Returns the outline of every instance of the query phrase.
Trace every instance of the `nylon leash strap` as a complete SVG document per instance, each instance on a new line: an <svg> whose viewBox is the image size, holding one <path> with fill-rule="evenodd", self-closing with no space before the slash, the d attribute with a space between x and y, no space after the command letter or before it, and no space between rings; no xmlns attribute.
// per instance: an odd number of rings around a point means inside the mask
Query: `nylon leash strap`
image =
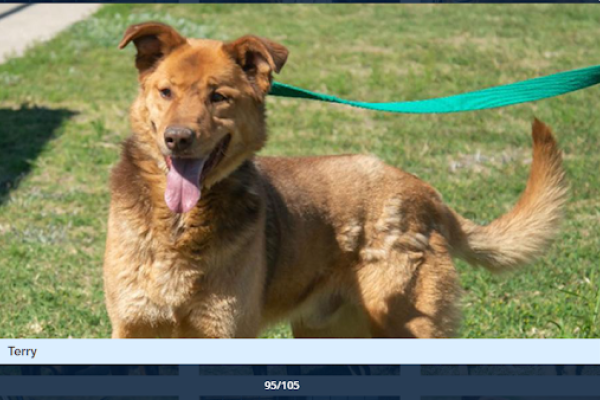
<svg viewBox="0 0 600 400"><path fill-rule="evenodd" d="M600 65L567 71L505 85L497 86L481 90L445 97L414 101L374 103L348 100L329 95L319 93L277 82L274 82L269 94L274 96L306 99L343 104L355 107L379 111L398 113L449 113L490 109L549 98L586 88L600 83Z"/></svg>

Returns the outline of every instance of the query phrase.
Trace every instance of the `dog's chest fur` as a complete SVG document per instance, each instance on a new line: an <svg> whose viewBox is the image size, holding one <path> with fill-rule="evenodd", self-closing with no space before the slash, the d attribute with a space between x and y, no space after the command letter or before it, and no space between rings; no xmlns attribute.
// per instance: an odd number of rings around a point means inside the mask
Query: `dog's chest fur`
<svg viewBox="0 0 600 400"><path fill-rule="evenodd" d="M113 172L112 181L113 204L109 229L115 232L118 243L107 243L113 263L119 268L111 274L114 286L120 288L116 303L121 316L127 315L133 320L178 322L187 315L202 291L205 281L210 281L215 273L230 268L239 247L245 245L252 237L264 214L264 206L259 195L253 165L249 161L229 177L204 193L202 198L194 210L186 214L173 214L164 204L164 173L156 165L156 161L137 158L135 143L130 141L125 146L122 159ZM111 282L106 282L109 297Z"/></svg>

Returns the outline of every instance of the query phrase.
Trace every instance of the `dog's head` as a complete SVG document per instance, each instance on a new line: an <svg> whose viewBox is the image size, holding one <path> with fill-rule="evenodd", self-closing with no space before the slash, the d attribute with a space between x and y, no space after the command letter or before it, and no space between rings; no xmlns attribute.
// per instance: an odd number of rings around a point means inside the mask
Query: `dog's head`
<svg viewBox="0 0 600 400"><path fill-rule="evenodd" d="M273 72L279 72L287 59L288 52L286 48L269 40L253 36L245 36L230 42L184 38L172 27L156 22L149 22L131 26L126 31L119 47L123 48L133 40L137 50L136 61L141 89L132 109L132 122L136 133L149 143L159 162L166 169L167 179L165 201L173 212L181 213L191 210L199 199L203 188L208 187L228 175L263 146L266 139L264 101L271 86Z"/></svg>

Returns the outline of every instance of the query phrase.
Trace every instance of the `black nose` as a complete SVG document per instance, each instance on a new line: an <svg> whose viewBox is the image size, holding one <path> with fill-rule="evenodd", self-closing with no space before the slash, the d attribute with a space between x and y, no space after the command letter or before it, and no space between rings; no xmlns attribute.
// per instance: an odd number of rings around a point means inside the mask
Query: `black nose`
<svg viewBox="0 0 600 400"><path fill-rule="evenodd" d="M166 129L164 134L164 138L166 146L171 150L176 151L183 151L189 148L192 144L194 140L194 132L190 129L185 127L171 126Z"/></svg>

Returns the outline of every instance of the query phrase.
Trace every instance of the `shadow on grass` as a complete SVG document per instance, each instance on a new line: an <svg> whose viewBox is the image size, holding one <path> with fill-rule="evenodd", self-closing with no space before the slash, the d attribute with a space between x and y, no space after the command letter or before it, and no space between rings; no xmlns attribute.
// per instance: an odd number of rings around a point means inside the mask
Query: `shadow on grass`
<svg viewBox="0 0 600 400"><path fill-rule="evenodd" d="M64 122L77 113L66 109L54 109L22 106L18 109L0 109L0 205L6 201L10 192L18 187L21 180L30 172L32 164L38 156L48 141L55 137L58 130Z"/></svg>

